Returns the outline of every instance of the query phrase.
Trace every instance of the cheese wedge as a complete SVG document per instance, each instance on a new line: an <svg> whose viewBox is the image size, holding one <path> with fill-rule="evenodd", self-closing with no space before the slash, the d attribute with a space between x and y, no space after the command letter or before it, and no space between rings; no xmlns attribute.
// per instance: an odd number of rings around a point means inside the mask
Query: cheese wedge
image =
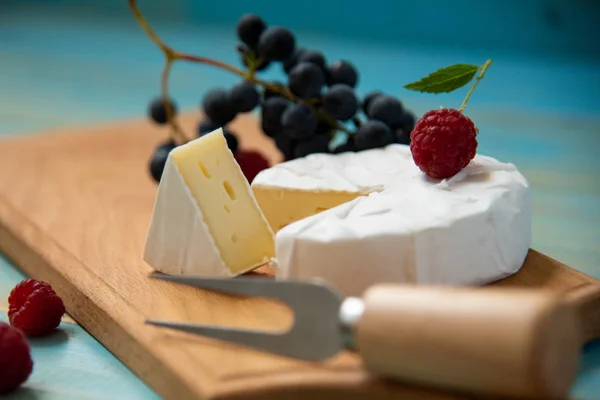
<svg viewBox="0 0 600 400"><path fill-rule="evenodd" d="M218 129L173 150L169 154L156 196L153 214L147 236L143 259L156 270L170 274L182 274L215 277L235 276L253 269L270 261L275 256L274 235L255 199L249 184L228 147L222 131Z"/></svg>

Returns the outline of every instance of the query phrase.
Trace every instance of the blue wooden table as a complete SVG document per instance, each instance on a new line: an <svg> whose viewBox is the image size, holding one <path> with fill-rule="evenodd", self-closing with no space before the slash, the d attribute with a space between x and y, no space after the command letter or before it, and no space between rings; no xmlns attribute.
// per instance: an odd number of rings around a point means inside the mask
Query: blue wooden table
<svg viewBox="0 0 600 400"><path fill-rule="evenodd" d="M473 97L467 111L480 128L480 152L517 164L532 183L534 195L534 248L600 279L600 156L600 74L597 48L586 48L578 41L554 41L554 54L539 33L524 37L517 52L498 45L483 49L476 40L462 43L460 47L436 46L433 39L423 44L408 35L419 29L402 26L406 40L378 40L372 22L362 39L343 26L337 27L346 39L307 30L311 25L298 23L301 45L322 49L330 59L347 58L361 68L360 95L371 89L383 89L395 95L418 114L436 106L458 107L464 93L434 96L403 91L402 86L441 66L462 62L479 64L491 57L495 63ZM157 94L162 58L131 17L123 1L109 0L90 8L67 1L6 1L0 4L0 135L17 135L64 126L88 124L115 119L143 117L149 99ZM60 331L50 337L31 341L35 366L34 373L24 387L7 399L153 399L159 397L72 320L66 318ZM152 21L166 41L181 49L236 63L234 27L235 16L245 11L232 1L210 7L206 1L191 7L189 2L175 1L148 5ZM203 93L214 86L228 86L236 81L232 75L203 66L175 65L171 88L180 106L192 109L198 106ZM600 399L600 342L585 346L580 375L572 391L572 399ZM5 258L0 257L0 320L6 320L6 297L12 287L25 276ZM283 24L294 22L287 13L270 9L275 3L267 0L255 6ZM571 39L590 34L584 18L578 28L567 27ZM278 67L265 73L266 78L284 79ZM505 41L518 41L518 34L509 30ZM320 14L313 24L325 24L327 19ZM554 17L560 21L562 6L558 5ZM485 29L485 22L479 22L479 29Z"/></svg>

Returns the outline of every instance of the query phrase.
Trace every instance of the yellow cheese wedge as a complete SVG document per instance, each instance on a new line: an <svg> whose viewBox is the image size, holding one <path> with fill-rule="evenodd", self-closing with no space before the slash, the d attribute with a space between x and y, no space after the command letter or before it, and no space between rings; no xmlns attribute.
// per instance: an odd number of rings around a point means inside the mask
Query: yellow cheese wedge
<svg viewBox="0 0 600 400"><path fill-rule="evenodd" d="M144 259L156 269L166 273L190 274L208 276L233 276L246 272L270 261L275 256L274 235L255 199L248 183L227 145L222 130L218 129L171 151L159 187L152 220L147 239Z"/></svg>

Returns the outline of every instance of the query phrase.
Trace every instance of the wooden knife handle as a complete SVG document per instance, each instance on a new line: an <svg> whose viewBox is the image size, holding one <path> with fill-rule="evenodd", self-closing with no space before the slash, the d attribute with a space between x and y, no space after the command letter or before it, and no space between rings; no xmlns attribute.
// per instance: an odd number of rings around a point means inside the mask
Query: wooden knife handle
<svg viewBox="0 0 600 400"><path fill-rule="evenodd" d="M489 395L547 399L561 399L566 396L578 371L581 340L580 325L575 310L553 292L498 288L417 287L392 285L377 285L365 292L363 314L355 326L355 344L367 370L373 374L412 383Z"/></svg>

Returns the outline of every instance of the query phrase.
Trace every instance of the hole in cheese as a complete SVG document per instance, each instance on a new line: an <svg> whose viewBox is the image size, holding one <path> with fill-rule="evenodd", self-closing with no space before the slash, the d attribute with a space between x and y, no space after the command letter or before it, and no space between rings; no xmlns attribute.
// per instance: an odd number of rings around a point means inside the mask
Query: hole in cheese
<svg viewBox="0 0 600 400"><path fill-rule="evenodd" d="M236 197L235 192L230 182L224 180L223 185L227 194L231 200L236 200Z"/></svg>
<svg viewBox="0 0 600 400"><path fill-rule="evenodd" d="M225 204L224 206L224 210L228 213L230 212L230 210L229 206Z"/></svg>
<svg viewBox="0 0 600 400"><path fill-rule="evenodd" d="M212 175L209 173L204 164L200 161L198 162L198 166L202 173L206 178L211 178Z"/></svg>
<svg viewBox="0 0 600 400"><path fill-rule="evenodd" d="M237 243L238 241L238 236L234 233L233 235L232 233L231 240L233 243Z"/></svg>

